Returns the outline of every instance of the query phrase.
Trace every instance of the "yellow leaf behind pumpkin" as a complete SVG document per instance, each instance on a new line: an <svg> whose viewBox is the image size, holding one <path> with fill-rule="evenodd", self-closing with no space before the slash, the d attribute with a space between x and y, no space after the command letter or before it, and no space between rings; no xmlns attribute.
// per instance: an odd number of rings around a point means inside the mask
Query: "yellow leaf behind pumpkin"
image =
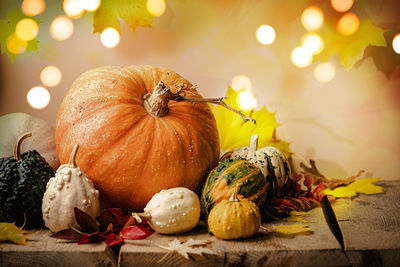
<svg viewBox="0 0 400 267"><path fill-rule="evenodd" d="M249 122L244 123L241 117L237 114L221 106L210 104L210 108L214 114L217 124L219 135L221 149L226 150L249 146L251 136L258 133L259 139L258 147L273 146L282 151L286 157L289 157L289 143L276 138L275 134L275 130L279 125L275 117L275 113L270 112L264 107L256 111L243 111L244 114L256 120L256 124ZM235 91L229 87L226 93L224 102L235 109L239 110L238 100L238 96L241 91Z"/></svg>

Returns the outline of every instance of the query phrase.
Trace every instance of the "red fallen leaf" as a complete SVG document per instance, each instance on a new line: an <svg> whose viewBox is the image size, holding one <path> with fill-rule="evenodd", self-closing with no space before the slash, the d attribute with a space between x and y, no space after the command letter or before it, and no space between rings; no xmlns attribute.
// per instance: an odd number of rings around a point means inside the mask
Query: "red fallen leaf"
<svg viewBox="0 0 400 267"><path fill-rule="evenodd" d="M97 219L102 225L109 225L111 222L115 228L121 227L125 225L131 216L130 214L124 216L123 211L119 208L110 208L102 211L100 215Z"/></svg>
<svg viewBox="0 0 400 267"><path fill-rule="evenodd" d="M119 244L123 242L123 238L119 236L112 232L111 233L107 235L107 237L105 241L106 245L111 247L112 246Z"/></svg>
<svg viewBox="0 0 400 267"><path fill-rule="evenodd" d="M312 185L313 181L312 177L308 176L305 176L304 182L303 183L306 187L310 187Z"/></svg>
<svg viewBox="0 0 400 267"><path fill-rule="evenodd" d="M79 239L78 242L78 244L85 244L89 243L93 241L90 235L83 234Z"/></svg>
<svg viewBox="0 0 400 267"><path fill-rule="evenodd" d="M54 238L66 240L77 240L77 237L72 233L70 229L66 229L52 234L51 237Z"/></svg>
<svg viewBox="0 0 400 267"><path fill-rule="evenodd" d="M74 207L75 218L77 222L81 228L81 231L85 233L92 233L100 231L96 221L96 220L89 215L78 208L76 207Z"/></svg>
<svg viewBox="0 0 400 267"><path fill-rule="evenodd" d="M122 238L126 239L133 240L143 239L149 236L153 233L149 228L142 227L140 226L135 225L133 226L129 226L123 229L122 229L120 233Z"/></svg>

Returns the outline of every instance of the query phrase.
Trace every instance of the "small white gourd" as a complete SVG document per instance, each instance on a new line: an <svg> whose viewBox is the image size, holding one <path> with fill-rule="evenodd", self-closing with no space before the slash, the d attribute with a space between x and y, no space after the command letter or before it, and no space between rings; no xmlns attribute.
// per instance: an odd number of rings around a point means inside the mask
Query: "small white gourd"
<svg viewBox="0 0 400 267"><path fill-rule="evenodd" d="M148 221L153 230L159 233L166 234L174 234L186 232L194 228L198 223L200 216L200 204L198 196L192 191L183 187L177 187L172 189L162 190L153 196L144 209L144 213L133 213L133 216L140 221L143 219Z"/></svg>
<svg viewBox="0 0 400 267"><path fill-rule="evenodd" d="M45 224L51 231L56 232L69 228L71 226L78 228L74 213L74 207L76 207L95 218L100 215L99 191L95 189L93 183L82 171L75 163L75 159L79 145L75 145L70 156L69 162L60 166L57 170L55 176L48 181L46 190L42 202L42 213Z"/></svg>
<svg viewBox="0 0 400 267"><path fill-rule="evenodd" d="M276 148L271 146L265 147L258 149L258 135L256 134L251 136L250 147L242 147L234 150L229 156L229 158L234 159L238 158L246 160L253 164L260 169L265 177L271 179L275 188L274 189L275 192L279 191L285 184L289 178L290 174L290 165L288 161L284 155L280 150Z"/></svg>

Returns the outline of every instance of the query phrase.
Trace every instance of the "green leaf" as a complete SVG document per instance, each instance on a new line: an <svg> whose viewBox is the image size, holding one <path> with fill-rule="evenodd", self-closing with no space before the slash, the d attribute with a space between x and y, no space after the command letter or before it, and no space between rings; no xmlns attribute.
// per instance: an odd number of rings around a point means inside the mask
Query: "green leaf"
<svg viewBox="0 0 400 267"><path fill-rule="evenodd" d="M381 28L374 26L372 20L361 20L358 31L352 35L348 36L342 35L337 32L335 28L329 25L324 25L318 33L320 34L324 41L324 50L319 54L315 56L315 60L326 61L336 54L339 54L341 64L348 69L349 69L358 61L363 57L365 48L370 45L375 46L386 46L386 42L384 35L385 30Z"/></svg>
<svg viewBox="0 0 400 267"><path fill-rule="evenodd" d="M95 12L94 17L94 32L101 32L105 29L109 27L119 30L120 26L119 18L121 18L128 23L128 24L134 31L138 26L147 27L152 27L152 22L153 16L148 12L146 6L147 0L103 0L99 9Z"/></svg>
<svg viewBox="0 0 400 267"><path fill-rule="evenodd" d="M10 242L18 244L26 244L26 238L25 233L29 233L21 228L23 227L19 228L13 223L0 223L0 243L3 242Z"/></svg>
<svg viewBox="0 0 400 267"><path fill-rule="evenodd" d="M21 8L15 8L15 9L7 13L7 20L0 20L0 36L1 54L5 53L10 59L12 63L18 55L13 53L7 49L7 42L8 38L14 34L17 23L21 20L25 18L29 18L34 20L38 25L42 22L33 17L29 17L22 13ZM27 42L26 51L29 52L38 52L37 44L38 42L36 38Z"/></svg>
<svg viewBox="0 0 400 267"><path fill-rule="evenodd" d="M272 146L276 147L284 153L287 158L289 155L289 143L276 138L275 134L275 130L279 125L275 118L275 114L268 112L265 106L256 111L243 111L244 114L256 120L256 124L249 122L244 123L241 117L237 114L221 106L209 104L210 107L215 117L219 134L221 149L225 150L238 148L246 146L249 146L250 139L253 134L258 134L259 138L259 147ZM224 102L235 109L239 110L238 100L238 96L241 91L235 91L229 87L225 96L227 97Z"/></svg>

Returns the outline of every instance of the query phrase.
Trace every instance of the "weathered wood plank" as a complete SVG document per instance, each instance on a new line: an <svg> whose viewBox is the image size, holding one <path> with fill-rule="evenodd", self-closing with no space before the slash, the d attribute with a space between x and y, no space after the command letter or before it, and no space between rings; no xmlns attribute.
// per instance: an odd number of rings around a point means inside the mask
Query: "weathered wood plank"
<svg viewBox="0 0 400 267"><path fill-rule="evenodd" d="M337 199L333 205L338 221L343 233L346 252L353 266L400 266L400 181L385 181L380 184L384 186L385 194L373 195L361 195L354 199Z"/></svg>
<svg viewBox="0 0 400 267"><path fill-rule="evenodd" d="M193 261L187 260L176 253L168 253L155 245L166 245L176 237L174 236L166 236L155 234L144 240L131 241L121 247L119 262L121 266L153 266L158 264L164 266L267 266L349 266L349 263L339 244L330 232L328 227L323 218L322 210L319 208L312 211L304 217L313 223L308 223L314 233L307 235L298 235L295 237L285 237L270 233L260 232L257 237L251 239L236 241L224 241L208 234L205 228L199 228L194 232L184 235L176 236L179 240L184 241L190 238L211 240L212 242L208 247L218 253L218 255L197 256L193 256Z"/></svg>
<svg viewBox="0 0 400 267"><path fill-rule="evenodd" d="M29 237L28 245L0 244L0 266L16 266L20 267L29 266L83 266L87 267L92 266L117 266L117 254L103 243L79 245L78 244L57 240L50 237L50 232L47 230L38 231Z"/></svg>

